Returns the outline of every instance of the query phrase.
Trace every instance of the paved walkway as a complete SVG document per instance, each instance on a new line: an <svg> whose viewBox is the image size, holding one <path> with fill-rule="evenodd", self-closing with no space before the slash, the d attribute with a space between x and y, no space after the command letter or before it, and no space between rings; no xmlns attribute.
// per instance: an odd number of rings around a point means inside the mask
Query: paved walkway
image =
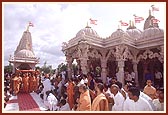
<svg viewBox="0 0 168 115"><path fill-rule="evenodd" d="M47 110L47 107L44 105L42 100L38 94L33 92L33 93L28 94L24 93L20 93L16 96L12 96L7 103L7 104L4 110L7 111L43 111Z"/></svg>

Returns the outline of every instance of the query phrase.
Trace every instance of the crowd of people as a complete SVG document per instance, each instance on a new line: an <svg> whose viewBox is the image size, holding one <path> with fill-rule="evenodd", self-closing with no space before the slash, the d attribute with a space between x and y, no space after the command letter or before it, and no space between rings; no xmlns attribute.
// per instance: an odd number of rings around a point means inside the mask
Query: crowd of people
<svg viewBox="0 0 168 115"><path fill-rule="evenodd" d="M17 95L19 91L25 93L36 92L42 99L44 104L48 107L48 111L164 111L164 89L165 88L161 87L157 89L152 85L152 81L149 79L146 80L146 85L144 89L140 89L136 86L135 82L127 82L124 84L118 81L116 76L112 76L106 83L103 83L101 79L95 77L93 73L87 73L87 75L83 74L77 75L69 78L63 73L58 75L52 76L48 74L40 73L42 74L36 73L32 73L26 72L28 73L24 73L14 74L11 76L8 74L5 75L5 88L4 86L5 94L5 101L7 101L7 97L9 97L12 95Z"/></svg>

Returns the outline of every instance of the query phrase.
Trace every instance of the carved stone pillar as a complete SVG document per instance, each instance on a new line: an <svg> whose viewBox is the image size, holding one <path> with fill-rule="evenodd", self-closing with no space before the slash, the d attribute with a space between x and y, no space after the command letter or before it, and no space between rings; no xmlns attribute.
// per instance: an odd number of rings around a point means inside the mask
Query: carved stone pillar
<svg viewBox="0 0 168 115"><path fill-rule="evenodd" d="M68 78L71 78L72 76L72 61L73 61L71 57L66 57L67 59L67 68L68 74Z"/></svg>
<svg viewBox="0 0 168 115"><path fill-rule="evenodd" d="M80 65L81 64L82 73L85 74L87 74L88 70L87 72L87 58L80 58L80 63L81 61Z"/></svg>
<svg viewBox="0 0 168 115"><path fill-rule="evenodd" d="M77 74L79 74L80 66L80 60L79 59L75 60L77 61L77 70L78 68Z"/></svg>
<svg viewBox="0 0 168 115"><path fill-rule="evenodd" d="M160 55L160 59L159 59L162 64L163 67L163 76L166 76L164 74L165 69L164 71L164 68L166 68L164 65L164 45L159 47L161 48ZM163 87L165 85L163 80ZM163 77L164 81L166 79Z"/></svg>
<svg viewBox="0 0 168 115"><path fill-rule="evenodd" d="M118 81L122 83L124 86L124 65L125 67L124 60L122 59L118 60L117 59L118 65L118 69L119 67L118 75L119 73L117 80L118 78Z"/></svg>
<svg viewBox="0 0 168 115"><path fill-rule="evenodd" d="M139 85L138 78L137 63L139 63L137 61L133 61L133 70L135 73L135 81L136 85Z"/></svg>
<svg viewBox="0 0 168 115"><path fill-rule="evenodd" d="M102 60L101 58L101 70L102 68L101 74L101 78L104 84L105 82L106 84L107 71L106 72L107 64L107 60Z"/></svg>
<svg viewBox="0 0 168 115"><path fill-rule="evenodd" d="M87 74L88 70L87 72L88 68L87 62L88 58L88 54L87 56L89 50L89 46L87 42L88 41L83 40L85 41L80 41L78 45L78 53L80 61L80 64L82 71L83 74Z"/></svg>
<svg viewBox="0 0 168 115"><path fill-rule="evenodd" d="M15 63L13 63L13 68L12 72L15 73Z"/></svg>
<svg viewBox="0 0 168 115"><path fill-rule="evenodd" d="M160 60L163 65L163 69L164 67L164 46L160 46L161 49L160 54L161 56L159 60ZM164 73L164 68L163 71Z"/></svg>

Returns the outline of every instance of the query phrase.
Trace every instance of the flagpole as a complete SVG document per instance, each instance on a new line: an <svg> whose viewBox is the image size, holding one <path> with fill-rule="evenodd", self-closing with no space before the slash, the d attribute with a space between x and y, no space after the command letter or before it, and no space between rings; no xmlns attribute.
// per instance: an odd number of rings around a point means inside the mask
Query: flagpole
<svg viewBox="0 0 168 115"><path fill-rule="evenodd" d="M135 21L133 21L136 27L135 17L135 14L133 14L133 20Z"/></svg>
<svg viewBox="0 0 168 115"><path fill-rule="evenodd" d="M27 31L28 33L29 29L29 24L28 24L26 32Z"/></svg>
<svg viewBox="0 0 168 115"><path fill-rule="evenodd" d="M118 29L120 29L120 25L118 23Z"/></svg>
<svg viewBox="0 0 168 115"><path fill-rule="evenodd" d="M153 15L154 17L154 13L153 6L155 5L151 5L152 10L151 8Z"/></svg>

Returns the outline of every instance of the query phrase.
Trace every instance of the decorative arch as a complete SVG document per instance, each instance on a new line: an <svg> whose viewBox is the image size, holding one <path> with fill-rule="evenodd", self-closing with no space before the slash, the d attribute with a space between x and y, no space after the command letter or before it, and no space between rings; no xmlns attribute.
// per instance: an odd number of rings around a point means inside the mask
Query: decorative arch
<svg viewBox="0 0 168 115"><path fill-rule="evenodd" d="M125 59L129 59L132 60L133 58L133 56L128 48L129 47L125 47L125 49L122 55L122 59L127 60Z"/></svg>
<svg viewBox="0 0 168 115"><path fill-rule="evenodd" d="M91 50L93 51L88 52L88 57L95 58L101 58L101 54L99 54L99 52L95 49Z"/></svg>
<svg viewBox="0 0 168 115"><path fill-rule="evenodd" d="M112 54L115 58L115 53L114 49L111 49L108 53L106 57L106 60L108 60Z"/></svg>
<svg viewBox="0 0 168 115"><path fill-rule="evenodd" d="M147 58L151 59L155 58L159 58L157 59L162 63L163 63L163 59L161 55L160 54L156 52L157 53L153 53L151 50L147 49L144 53L139 55L137 58L137 62L138 62L142 59L146 60Z"/></svg>
<svg viewBox="0 0 168 115"><path fill-rule="evenodd" d="M119 45L115 47L116 50L114 54L117 60L120 59L127 60L128 59L132 60L133 58L133 56L128 47L129 46L123 45Z"/></svg>

